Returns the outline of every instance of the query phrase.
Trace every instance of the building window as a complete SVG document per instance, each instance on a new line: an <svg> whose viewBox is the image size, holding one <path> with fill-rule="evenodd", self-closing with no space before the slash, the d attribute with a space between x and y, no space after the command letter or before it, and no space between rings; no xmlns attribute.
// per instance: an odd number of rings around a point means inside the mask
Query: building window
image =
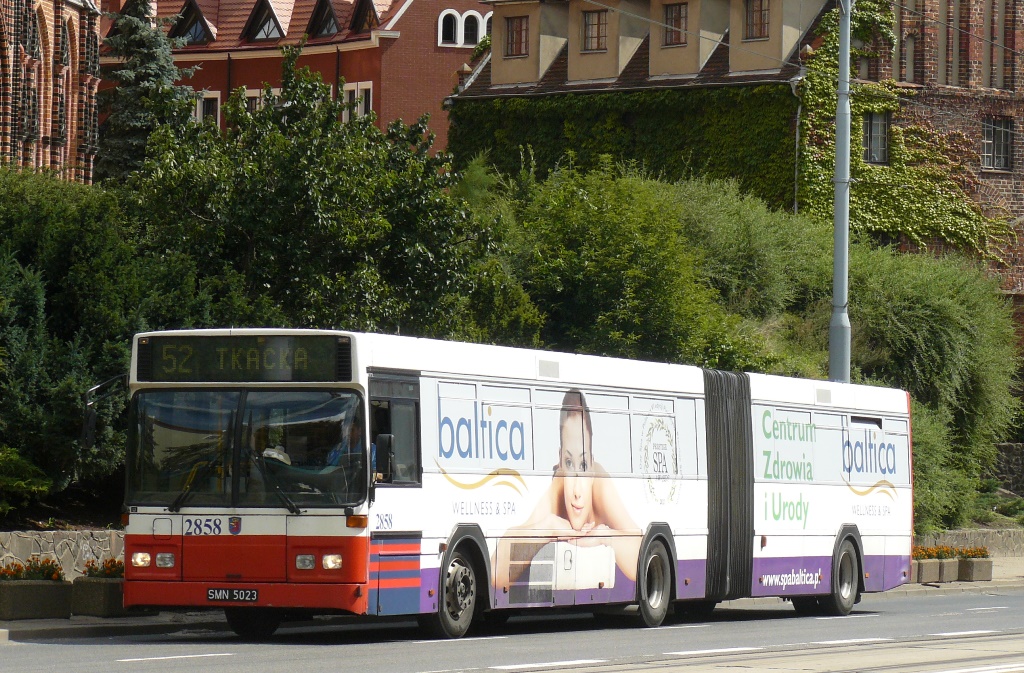
<svg viewBox="0 0 1024 673"><path fill-rule="evenodd" d="M328 37L337 34L339 30L335 15L331 7L330 3L325 0L320 0L312 16L307 32L310 35L316 38L321 37Z"/></svg>
<svg viewBox="0 0 1024 673"><path fill-rule="evenodd" d="M181 17L169 33L170 37L175 38L183 38L187 45L200 44L204 44L210 41L210 36L206 28L201 14L193 3L189 3L183 12Z"/></svg>
<svg viewBox="0 0 1024 673"><path fill-rule="evenodd" d="M206 123L219 124L219 94L208 94L198 99L195 114L197 121Z"/></svg>
<svg viewBox="0 0 1024 673"><path fill-rule="evenodd" d="M344 87L344 102L346 105L342 118L343 122L347 122L355 118L367 115L372 111L372 82L359 82L355 83L346 83Z"/></svg>
<svg viewBox="0 0 1024 673"><path fill-rule="evenodd" d="M890 113L885 112L881 113L867 113L863 119L863 160L868 163L883 164L888 163L888 139L890 123Z"/></svg>
<svg viewBox="0 0 1024 673"><path fill-rule="evenodd" d="M447 13L441 18L440 44L452 45L457 44L457 31L458 21L455 14Z"/></svg>
<svg viewBox="0 0 1024 673"><path fill-rule="evenodd" d="M583 20L582 26L583 34L583 51L607 51L607 10L601 10L599 11L584 11L582 16Z"/></svg>
<svg viewBox="0 0 1024 673"><path fill-rule="evenodd" d="M982 121L982 168L992 170L1011 170L1011 162L1012 138L1013 132L1011 119L1001 118L989 118Z"/></svg>
<svg viewBox="0 0 1024 673"><path fill-rule="evenodd" d="M253 41L274 40L282 37L282 33L269 3L264 1L256 7L250 20L249 29L246 33L248 40Z"/></svg>
<svg viewBox="0 0 1024 673"><path fill-rule="evenodd" d="M904 81L912 83L915 81L916 59L916 41L914 36L907 36L904 41L905 47L905 74Z"/></svg>
<svg viewBox="0 0 1024 673"><path fill-rule="evenodd" d="M492 16L488 15L486 21L486 34L491 36L492 32Z"/></svg>
<svg viewBox="0 0 1024 673"><path fill-rule="evenodd" d="M474 15L469 15L465 17L465 23L463 33L463 45L476 45L479 41L479 21Z"/></svg>
<svg viewBox="0 0 1024 673"><path fill-rule="evenodd" d="M686 40L688 6L686 3L664 5L663 46L671 46L686 45Z"/></svg>
<svg viewBox="0 0 1024 673"><path fill-rule="evenodd" d="M506 24L505 57L522 57L528 55L529 26L527 16L521 16L517 17L506 17Z"/></svg>
<svg viewBox="0 0 1024 673"><path fill-rule="evenodd" d="M746 4L746 11L745 32L744 39L765 39L769 37L769 0L745 0Z"/></svg>

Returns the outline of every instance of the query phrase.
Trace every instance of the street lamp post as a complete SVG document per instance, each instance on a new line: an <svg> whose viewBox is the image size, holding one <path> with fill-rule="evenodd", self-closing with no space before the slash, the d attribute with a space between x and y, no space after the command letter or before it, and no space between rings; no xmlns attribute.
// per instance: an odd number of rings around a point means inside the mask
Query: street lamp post
<svg viewBox="0 0 1024 673"><path fill-rule="evenodd" d="M834 258L833 281L833 308L829 330L829 380L848 383L850 378L851 327L848 314L849 216L851 110L849 101L851 12L854 0L839 0L840 16L838 94L836 117L836 154L834 180Z"/></svg>

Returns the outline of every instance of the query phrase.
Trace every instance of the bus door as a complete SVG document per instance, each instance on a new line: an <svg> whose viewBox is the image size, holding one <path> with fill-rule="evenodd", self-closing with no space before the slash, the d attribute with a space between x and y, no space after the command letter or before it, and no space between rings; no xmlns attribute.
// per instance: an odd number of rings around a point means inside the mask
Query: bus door
<svg viewBox="0 0 1024 673"><path fill-rule="evenodd" d="M371 444L370 450L371 476L375 482L370 518L371 538L369 576L371 588L369 610L380 615L414 614L420 612L422 529L426 523L423 518L421 453L419 419L419 381L416 373L393 371L371 373L369 385L370 396L369 417ZM377 455L376 438L380 435L392 435L391 463L385 455Z"/></svg>

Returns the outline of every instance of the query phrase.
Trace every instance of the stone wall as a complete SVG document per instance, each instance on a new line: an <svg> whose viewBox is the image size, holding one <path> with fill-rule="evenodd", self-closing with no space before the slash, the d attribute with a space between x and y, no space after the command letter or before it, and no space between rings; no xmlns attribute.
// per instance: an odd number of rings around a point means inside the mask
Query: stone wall
<svg viewBox="0 0 1024 673"><path fill-rule="evenodd" d="M1004 488L1024 497L1024 444L1015 443L996 444L998 453L997 462L993 475L1002 482Z"/></svg>
<svg viewBox="0 0 1024 673"><path fill-rule="evenodd" d="M109 558L123 559L124 543L124 531L97 530L92 531L14 532L0 532L0 566L17 561L23 563L34 554L43 558L55 558L60 564L68 581L83 574L86 563L92 559L100 563Z"/></svg>
<svg viewBox="0 0 1024 673"><path fill-rule="evenodd" d="M965 529L948 531L942 533L917 536L914 541L914 545L927 546L946 545L956 547L988 547L991 557L1024 557L1024 529Z"/></svg>

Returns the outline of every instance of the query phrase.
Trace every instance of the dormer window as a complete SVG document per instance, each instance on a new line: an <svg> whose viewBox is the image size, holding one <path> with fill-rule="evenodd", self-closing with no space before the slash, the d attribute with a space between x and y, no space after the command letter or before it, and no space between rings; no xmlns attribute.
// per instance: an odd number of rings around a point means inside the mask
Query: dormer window
<svg viewBox="0 0 1024 673"><path fill-rule="evenodd" d="M251 41L261 41L278 39L282 37L282 32L271 7L268 2L261 2L254 10L249 23L249 29L246 33L247 38Z"/></svg>
<svg viewBox="0 0 1024 673"><path fill-rule="evenodd" d="M334 12L328 0L320 0L314 12L307 31L310 36L317 37L326 37L334 35L339 32L339 27L336 20Z"/></svg>
<svg viewBox="0 0 1024 673"><path fill-rule="evenodd" d="M210 41L210 35L201 14L195 5L190 2L183 11L181 16L168 35L173 38L184 38L186 45L203 44Z"/></svg>
<svg viewBox="0 0 1024 673"><path fill-rule="evenodd" d="M769 38L769 25L770 19L769 4L769 0L745 0L745 24L744 39L765 39Z"/></svg>
<svg viewBox="0 0 1024 673"><path fill-rule="evenodd" d="M357 6L352 23L352 30L357 33L363 33L368 32L378 27L379 23L372 3L368 0L362 0Z"/></svg>

